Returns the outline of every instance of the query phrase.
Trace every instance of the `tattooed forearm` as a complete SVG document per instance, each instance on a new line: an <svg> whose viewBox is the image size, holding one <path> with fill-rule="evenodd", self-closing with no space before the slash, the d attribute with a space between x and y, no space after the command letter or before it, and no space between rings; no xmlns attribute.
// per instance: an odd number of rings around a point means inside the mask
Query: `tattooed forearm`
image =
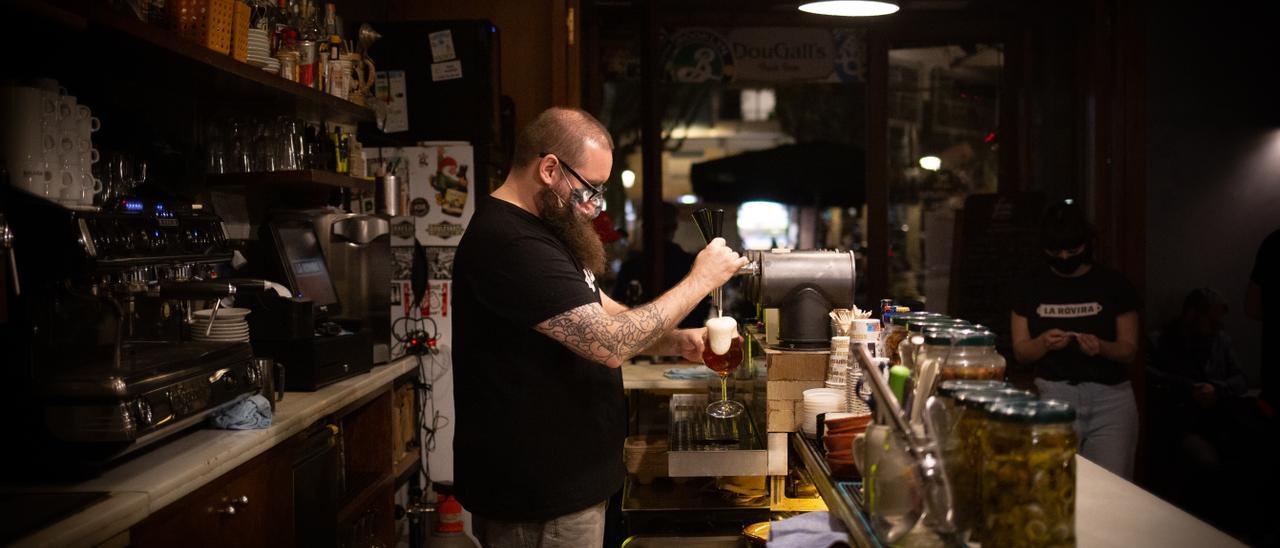
<svg viewBox="0 0 1280 548"><path fill-rule="evenodd" d="M653 344L672 328L674 321L664 315L657 302L640 306L615 315L608 315L600 304L583 305L549 319L536 326L537 330L553 338L583 357L615 368Z"/></svg>
<svg viewBox="0 0 1280 548"><path fill-rule="evenodd" d="M611 315L600 302L583 305L543 321L535 327L540 332L556 340L583 357L610 367L617 367L655 343L676 326L711 289L703 280L689 276L653 302L630 309L611 305L615 312Z"/></svg>

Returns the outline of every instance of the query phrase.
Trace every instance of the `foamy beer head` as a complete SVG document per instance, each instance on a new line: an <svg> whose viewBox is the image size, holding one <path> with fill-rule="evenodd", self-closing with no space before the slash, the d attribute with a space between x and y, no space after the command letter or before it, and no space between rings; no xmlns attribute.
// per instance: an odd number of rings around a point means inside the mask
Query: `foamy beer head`
<svg viewBox="0 0 1280 548"><path fill-rule="evenodd" d="M736 334L736 320L728 316L723 316L714 318L708 319L705 325L707 326L709 342L713 353L720 355L726 354L729 350L732 342Z"/></svg>

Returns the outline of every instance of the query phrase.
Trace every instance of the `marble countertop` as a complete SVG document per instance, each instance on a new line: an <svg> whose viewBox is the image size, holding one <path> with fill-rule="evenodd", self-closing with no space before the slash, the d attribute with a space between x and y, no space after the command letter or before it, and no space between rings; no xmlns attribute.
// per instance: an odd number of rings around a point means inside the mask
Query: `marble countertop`
<svg viewBox="0 0 1280 548"><path fill-rule="evenodd" d="M1245 546L1241 542L1132 483L1106 470L1085 458L1077 456L1076 525L1077 547L1127 547L1138 546L1183 547L1192 548Z"/></svg>
<svg viewBox="0 0 1280 548"><path fill-rule="evenodd" d="M151 514L191 493L216 478L291 437L325 415L333 413L390 383L401 375L414 370L416 363L412 358L403 358L375 368L369 373L341 381L315 392L287 392L276 408L272 426L264 430L237 431L202 429L182 434L145 453L125 461L96 478L76 484L48 486L23 486L20 490L0 485L0 492L15 493L90 492L108 492L110 496L56 523L18 541L14 546L94 546L130 528Z"/></svg>

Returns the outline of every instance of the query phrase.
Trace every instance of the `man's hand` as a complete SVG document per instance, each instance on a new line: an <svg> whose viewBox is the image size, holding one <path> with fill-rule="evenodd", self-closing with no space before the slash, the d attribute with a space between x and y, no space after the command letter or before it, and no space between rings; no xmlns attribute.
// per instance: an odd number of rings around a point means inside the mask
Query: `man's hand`
<svg viewBox="0 0 1280 548"><path fill-rule="evenodd" d="M693 363L703 363L702 355L704 348L704 336L706 327L694 329L682 329L674 331L672 336L676 338L679 355Z"/></svg>
<svg viewBox="0 0 1280 548"><path fill-rule="evenodd" d="M1201 407L1206 409L1211 407L1215 404L1217 399L1215 387L1209 383L1197 383L1192 386L1192 391L1191 395L1193 400Z"/></svg>
<svg viewBox="0 0 1280 548"><path fill-rule="evenodd" d="M1074 335L1079 345L1081 352L1088 356L1097 356L1101 351L1101 344L1099 340L1095 335L1082 333L1078 333Z"/></svg>
<svg viewBox="0 0 1280 548"><path fill-rule="evenodd" d="M1064 330L1056 329L1050 329L1040 334L1037 338L1046 349L1051 351L1055 350L1059 350L1066 347L1070 341L1070 337Z"/></svg>
<svg viewBox="0 0 1280 548"><path fill-rule="evenodd" d="M705 287L706 291L722 286L747 264L749 260L727 247L723 238L714 238L697 256L689 276Z"/></svg>

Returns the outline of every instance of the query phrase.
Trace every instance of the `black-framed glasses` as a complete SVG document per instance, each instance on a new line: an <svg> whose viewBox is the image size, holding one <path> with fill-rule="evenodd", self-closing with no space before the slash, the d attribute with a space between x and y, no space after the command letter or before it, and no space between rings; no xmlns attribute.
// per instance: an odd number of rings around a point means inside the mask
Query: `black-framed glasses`
<svg viewBox="0 0 1280 548"><path fill-rule="evenodd" d="M562 167L580 183L586 187L587 194L582 201L591 201L601 196L604 191L604 184L597 186L593 185L579 174L566 162L557 155L556 157L558 164ZM539 157L545 157L554 154L550 153L542 152Z"/></svg>

